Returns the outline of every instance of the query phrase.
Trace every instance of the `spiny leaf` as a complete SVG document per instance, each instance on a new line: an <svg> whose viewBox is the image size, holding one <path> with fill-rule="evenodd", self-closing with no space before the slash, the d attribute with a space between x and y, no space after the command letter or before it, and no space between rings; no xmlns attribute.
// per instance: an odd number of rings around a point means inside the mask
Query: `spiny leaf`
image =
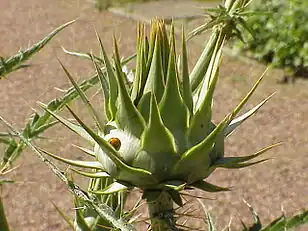
<svg viewBox="0 0 308 231"><path fill-rule="evenodd" d="M115 41L115 57L116 75L119 93L117 105L118 106L116 116L116 122L119 127L123 130L127 131L131 133L135 136L139 138L140 138L145 126L145 122L142 116L137 109L131 100L125 85L122 72L120 65L119 55L118 52L117 44Z"/></svg>
<svg viewBox="0 0 308 231"><path fill-rule="evenodd" d="M85 105L88 109L90 113L95 121L99 129L102 131L104 127L104 124L100 117L96 111L93 107L92 105L85 94L81 89L77 83L73 78L68 71L60 61L59 62L62 68L65 72L70 81L73 85L77 92L79 96Z"/></svg>
<svg viewBox="0 0 308 231"><path fill-rule="evenodd" d="M181 63L181 76L183 84L183 99L191 115L193 114L193 105L192 90L190 85L189 74L188 62L187 51L185 36L184 31L184 27L182 27L182 44Z"/></svg>
<svg viewBox="0 0 308 231"><path fill-rule="evenodd" d="M151 97L151 104L149 121L147 126L142 136L142 148L150 153L157 153L155 154L164 153L171 153L175 154L176 150L174 139L171 132L164 126L158 107L155 95L152 92ZM159 137L159 139L156 138Z"/></svg>
<svg viewBox="0 0 308 231"><path fill-rule="evenodd" d="M194 108L195 113L192 118L188 134L190 143L191 142L193 146L200 142L209 134L211 130L212 106L213 95L215 89L219 74L219 65L221 60L222 44L216 44L211 60L201 87L198 99L195 103Z"/></svg>
<svg viewBox="0 0 308 231"><path fill-rule="evenodd" d="M187 146L186 131L188 127L189 119L189 112L187 107L181 95L179 84L177 69L176 65L175 48L175 42L174 29L175 28L171 27L171 34L170 38L171 42L169 59L167 76L167 80L163 96L159 104L160 113L164 124L173 134L176 142L177 147L177 151L180 153L184 151ZM178 112L176 116L174 116L174 112ZM158 103L160 101L157 99Z"/></svg>
<svg viewBox="0 0 308 231"><path fill-rule="evenodd" d="M195 187L204 191L211 192L217 192L226 191L230 191L230 188L227 188L214 185L204 181L197 181L190 185L194 187Z"/></svg>
<svg viewBox="0 0 308 231"><path fill-rule="evenodd" d="M57 28L49 34L43 39L35 44L31 47L23 51L21 51L17 54L7 59L0 62L0 76L4 76L9 73L21 67L22 63L26 61L32 56L43 48L56 34L66 27L75 22L75 20L69 22L64 24Z"/></svg>
<svg viewBox="0 0 308 231"><path fill-rule="evenodd" d="M61 210L52 200L51 202L59 214L66 222L72 230L74 230L74 226L73 223L70 219L64 212L63 210L62 212L62 208Z"/></svg>
<svg viewBox="0 0 308 231"><path fill-rule="evenodd" d="M213 165L213 167L226 167L229 165L231 166L235 164L236 165L253 159L261 155L267 151L282 144L283 143L276 143L278 144L271 145L251 155L244 156L240 157L223 157L219 159Z"/></svg>

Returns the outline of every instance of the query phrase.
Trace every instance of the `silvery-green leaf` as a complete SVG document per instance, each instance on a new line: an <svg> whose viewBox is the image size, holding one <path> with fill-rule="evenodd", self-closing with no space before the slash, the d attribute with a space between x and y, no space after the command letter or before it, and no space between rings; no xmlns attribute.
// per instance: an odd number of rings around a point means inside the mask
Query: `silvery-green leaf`
<svg viewBox="0 0 308 231"><path fill-rule="evenodd" d="M97 125L100 129L101 130L103 130L104 124L100 117L96 111L93 107L92 105L85 94L74 79L73 78L68 71L60 61L59 62L62 68L66 74L70 81L73 85L77 92L79 96L85 105L88 109L90 113L95 121Z"/></svg>
<svg viewBox="0 0 308 231"><path fill-rule="evenodd" d="M92 193L100 195L115 193L120 192L129 188L127 186L117 182L115 182L113 183L104 189L102 190L91 191Z"/></svg>
<svg viewBox="0 0 308 231"><path fill-rule="evenodd" d="M89 141L93 143L94 141L90 135L89 137L89 135L82 127L71 122L56 114L52 111L47 108L45 104L38 102L39 106L41 106L44 110L50 114L64 125L77 134Z"/></svg>
<svg viewBox="0 0 308 231"><path fill-rule="evenodd" d="M64 158L61 157L53 154L45 150L41 149L40 150L40 151L62 162L73 166L85 168L90 168L103 170L103 166L97 161L84 161L72 160Z"/></svg>
<svg viewBox="0 0 308 231"><path fill-rule="evenodd" d="M85 176L91 178L103 178L110 177L110 175L108 173L100 171L96 172L86 172L71 168L71 170L83 176Z"/></svg>
<svg viewBox="0 0 308 231"><path fill-rule="evenodd" d="M257 105L244 114L232 120L228 126L225 130L224 133L225 137L226 137L232 134L233 131L247 119L251 116L254 115L267 101L275 94L272 94L269 96Z"/></svg>

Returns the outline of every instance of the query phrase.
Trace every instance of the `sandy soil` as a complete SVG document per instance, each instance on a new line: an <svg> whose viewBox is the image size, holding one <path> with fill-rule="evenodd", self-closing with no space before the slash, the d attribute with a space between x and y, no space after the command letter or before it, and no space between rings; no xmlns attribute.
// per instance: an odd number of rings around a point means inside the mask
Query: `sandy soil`
<svg viewBox="0 0 308 231"><path fill-rule="evenodd" d="M226 152L231 155L239 155L250 154L270 144L283 141L284 145L267 153L266 156L275 158L263 164L241 170L218 170L209 178L209 182L224 186L234 186L234 191L212 195L198 192L194 194L217 199L203 201L216 218L220 228L226 225L232 215L235 224L239 224L239 216L247 222L251 219L247 208L241 199L244 199L251 203L266 223L280 215L282 205L288 216L308 206L307 194L308 182L307 166L308 162L308 138L307 134L308 120L307 82L300 80L294 85L278 85L275 81L281 77L281 71L269 71L265 80L247 107L254 105L276 90L276 96L255 116L232 135L226 142ZM0 111L1 115L17 127L22 128L31 113L31 107L36 107L36 101L47 102L60 94L53 87L67 88L69 84L57 60L58 57L78 80L90 75L93 71L90 63L63 54L61 46L72 50L97 52L97 43L95 37L94 26L101 35L106 47L111 47L111 40L113 31L120 39L120 51L125 56L133 53L135 46L135 22L106 12L96 12L92 5L83 0L56 0L52 1L42 0L15 1L1 0L0 5L1 12L0 17L0 56L8 56L14 54L20 48L24 48L40 39L60 24L78 18L77 22L61 33L32 60L33 67L18 71L0 82ZM50 202L54 202L67 213L72 213L72 198L65 187L38 159L31 151L27 150L16 163L20 166L10 177L19 183L5 186L2 192L9 223L13 231L68 230L67 226ZM265 67L256 63L245 64L235 59L226 57L221 72L221 77L215 97L214 108L214 117L217 122L236 105L263 71ZM67 157L79 158L79 154L67 143L70 141L79 142L78 138L66 130L58 126L45 135L52 138L47 141L39 141L41 146ZM201 50L197 44L191 44L191 65ZM86 117L86 111L77 103L73 105L79 114Z"/></svg>

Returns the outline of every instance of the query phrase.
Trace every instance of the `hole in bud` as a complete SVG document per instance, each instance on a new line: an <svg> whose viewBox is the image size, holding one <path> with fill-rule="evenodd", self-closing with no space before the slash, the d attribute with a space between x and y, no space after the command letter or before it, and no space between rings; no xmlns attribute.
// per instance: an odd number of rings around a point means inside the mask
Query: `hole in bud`
<svg viewBox="0 0 308 231"><path fill-rule="evenodd" d="M107 141L114 147L114 149L118 151L120 149L121 145L121 141L117 138L111 138Z"/></svg>

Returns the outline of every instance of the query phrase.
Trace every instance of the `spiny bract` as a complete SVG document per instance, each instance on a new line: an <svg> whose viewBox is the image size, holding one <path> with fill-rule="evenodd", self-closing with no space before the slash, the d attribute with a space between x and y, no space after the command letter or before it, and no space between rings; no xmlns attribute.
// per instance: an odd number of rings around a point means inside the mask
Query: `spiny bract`
<svg viewBox="0 0 308 231"><path fill-rule="evenodd" d="M217 125L212 122L212 99L218 77L222 48L225 38L221 30L214 31L207 46L189 75L188 62L184 32L182 33L181 56L177 59L175 48L175 39L173 26L171 26L169 39L167 34L164 22L160 20L154 20L151 25L149 41L146 35L144 25L138 25L136 68L134 79L131 84L122 68L116 40L114 40L114 51L113 64L107 55L100 39L101 51L104 66L102 67L93 61L102 85L105 105L105 117L108 121L105 125L92 106L87 100L85 95L65 69L67 74L97 122L98 131L94 131L82 122L72 110L68 108L80 126L73 123L57 115L45 108L56 118L72 130L90 141L94 144L94 151L83 148L81 149L94 157L95 161L77 161L64 159L49 153L49 155L75 166L92 168L97 170L90 173L77 171L82 174L91 177L111 177L115 182L99 193L109 193L132 187L138 187L144 190L167 190L178 191L187 187L194 187L209 191L228 190L203 181L216 167L233 168L242 168L263 161L248 162L274 146L268 147L252 155L241 157L224 157L224 139L239 125L258 110L270 97L269 97L240 117L235 117L253 93L263 76L257 82L238 106Z"/></svg>

